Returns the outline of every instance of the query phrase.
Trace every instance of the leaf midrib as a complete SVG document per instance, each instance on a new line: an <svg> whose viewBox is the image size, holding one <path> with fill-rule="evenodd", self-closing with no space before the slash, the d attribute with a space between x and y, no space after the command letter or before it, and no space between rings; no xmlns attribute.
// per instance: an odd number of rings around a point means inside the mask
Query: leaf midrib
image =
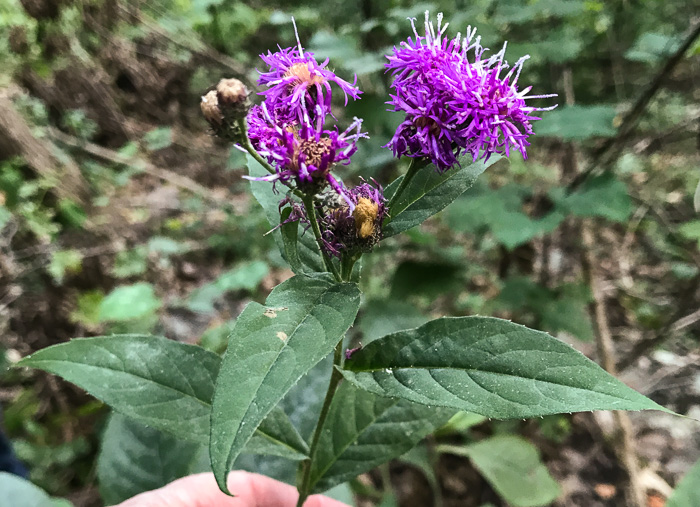
<svg viewBox="0 0 700 507"><path fill-rule="evenodd" d="M252 399L255 399L260 389L265 382L274 366L277 362L282 352L288 347L289 347L292 340L301 326L309 317L320 299L338 285L330 285L323 290L313 301L313 302L304 313L304 316L295 327L285 342L283 347L276 353L274 360L253 393ZM232 464L232 459L231 459L233 447L236 441L240 428L240 424L234 436L233 441L227 455L226 462L227 468L230 468ZM250 411L250 403L249 405L240 421L245 421ZM211 430L213 432L213 426Z"/></svg>
<svg viewBox="0 0 700 507"><path fill-rule="evenodd" d="M89 369L106 370L121 374L126 376L144 380L166 390L174 392L188 398L195 400L205 407L211 408L211 401L208 402L196 396L175 388L166 384L160 383L146 377L140 376L127 371L111 368L96 366L68 360L58 359L31 359L23 364L26 366L32 366L41 363L63 363L71 365L78 365L84 368Z"/></svg>
<svg viewBox="0 0 700 507"><path fill-rule="evenodd" d="M586 392L591 392L601 394L625 401L634 401L629 399L619 397L618 395L606 393L546 380L493 371L487 370L482 370L471 368L460 368L444 366L404 366L400 367L395 367L373 368L353 370L345 370L354 373L381 373L390 368L393 377L394 371L407 369L434 370L438 369L449 370L455 370L468 373L474 372L481 373L485 373L519 379L525 379L552 385L574 389ZM436 383L442 385L436 379ZM415 390L405 386L408 388L415 392Z"/></svg>

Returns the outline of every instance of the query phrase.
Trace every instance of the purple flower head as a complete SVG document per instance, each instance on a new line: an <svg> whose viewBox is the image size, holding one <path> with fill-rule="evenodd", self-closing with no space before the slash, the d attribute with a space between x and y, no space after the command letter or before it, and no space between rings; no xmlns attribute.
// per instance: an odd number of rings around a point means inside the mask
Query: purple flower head
<svg viewBox="0 0 700 507"><path fill-rule="evenodd" d="M475 28L468 27L465 38L459 34L453 39L444 37L448 24L442 24L442 14L437 15L437 30L425 12L425 35L418 35L413 18L411 22L415 36L395 47L386 66L394 76L393 89L390 103L395 111L403 111L406 116L388 145L396 156L427 158L442 172L459 164L458 157L464 151L471 154L475 161L480 158L488 159L493 153L510 154L511 148L520 151L526 158L527 137L533 133L530 121L540 119L530 114L534 111L544 109L527 106L524 100L554 96L527 96L530 87L518 92L517 81L525 58L521 59L505 76L501 77L501 72L509 66L503 59L505 47L496 55L486 58Z"/></svg>
<svg viewBox="0 0 700 507"><path fill-rule="evenodd" d="M384 197L382 187L373 181L374 185L365 181L360 185L347 191L347 200L338 206L329 208L322 214L321 225L324 248L328 254L339 257L345 252L352 251L369 251L381 239L383 222L387 215L386 201Z"/></svg>
<svg viewBox="0 0 700 507"><path fill-rule="evenodd" d="M320 129L327 114L331 113L332 90L331 82L335 83L344 93L346 106L349 96L356 100L362 92L356 86L357 76L351 85L326 68L329 62L327 58L321 65L316 61L311 52L305 52L299 40L298 33L294 24L298 46L284 49L278 46L278 52L259 55L269 68L268 72L261 72L257 83L268 88L259 94L264 95L269 109L275 110L279 118L286 122L293 121L314 125Z"/></svg>
<svg viewBox="0 0 700 507"><path fill-rule="evenodd" d="M339 194L347 200L343 187L332 175L330 171L337 164L348 164L352 156L357 150L356 141L368 135L361 132L362 120L355 118L353 123L342 133L336 129L316 129L308 124L280 123L274 119L265 102L258 108L252 108L248 116L249 136L256 150L275 167L276 173L256 179L267 181L280 181L288 185L293 185L305 191L316 193L328 184Z"/></svg>

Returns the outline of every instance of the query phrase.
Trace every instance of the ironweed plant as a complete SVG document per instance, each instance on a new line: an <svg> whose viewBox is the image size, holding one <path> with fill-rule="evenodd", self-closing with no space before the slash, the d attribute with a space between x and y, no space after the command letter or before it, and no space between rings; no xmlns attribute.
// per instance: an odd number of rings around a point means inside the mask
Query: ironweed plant
<svg viewBox="0 0 700 507"><path fill-rule="evenodd" d="M477 316L435 319L415 329L397 332L356 347L344 342L345 334L355 321L360 304L360 260L384 240L420 224L466 191L489 165L516 152L525 158L538 112L556 107L536 107L529 102L554 95L529 95L531 87L520 85L526 56L509 66L503 49L491 55L472 27L450 39L440 14L434 24L427 12L423 28L411 20L414 36L394 47L385 67L393 79L388 105L403 118L386 147L398 158L410 158L406 174L385 185L371 179L353 187L341 181L342 166L350 164L359 144L368 136L359 117L347 122L341 111L332 109L333 95L342 94L345 103L363 99L356 81L342 79L302 47L297 34L297 45L261 55L264 68L259 77L261 104L252 105L247 88L238 80L227 79L202 98L202 111L215 134L233 143L247 154L252 191L271 221L278 246L295 275L272 290L264 305L251 301L237 319L223 358L203 348L153 336L123 335L79 339L44 349L23 360L20 364L49 371L79 385L123 415L187 441L208 444L211 466L221 490L228 493L226 478L241 452L275 455L298 461L298 507L313 493L322 492L409 451L460 410L500 419L525 418L578 411L665 409L623 384L570 346L545 333L493 317ZM303 376L330 354L334 358L326 393L311 439L304 439L279 403Z"/></svg>

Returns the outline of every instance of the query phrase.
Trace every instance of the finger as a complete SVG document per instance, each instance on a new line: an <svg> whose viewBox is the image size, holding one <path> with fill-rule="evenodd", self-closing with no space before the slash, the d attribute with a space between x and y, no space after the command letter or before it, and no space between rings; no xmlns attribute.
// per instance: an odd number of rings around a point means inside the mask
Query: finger
<svg viewBox="0 0 700 507"><path fill-rule="evenodd" d="M197 474L180 479L160 489L141 494L121 504L118 507L294 507L298 498L298 494L295 488L265 476L240 471L230 473L227 481L229 490L236 496L231 498L220 491L212 474L210 473ZM305 502L305 507L348 507L344 504L320 495L314 495Z"/></svg>

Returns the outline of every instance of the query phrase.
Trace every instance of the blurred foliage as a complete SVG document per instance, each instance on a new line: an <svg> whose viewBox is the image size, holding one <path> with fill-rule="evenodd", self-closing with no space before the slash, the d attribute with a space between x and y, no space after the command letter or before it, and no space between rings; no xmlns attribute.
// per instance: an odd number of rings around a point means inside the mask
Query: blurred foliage
<svg viewBox="0 0 700 507"><path fill-rule="evenodd" d="M254 83L261 53L296 44L290 17L294 15L302 44L348 81L357 76L363 99L335 109L339 121L360 116L371 138L360 144L352 165L339 171L348 182L372 176L385 186L406 168L384 147L402 118L385 110L391 78L383 72L384 55L413 32L406 17L423 18L423 11L444 12L451 35L475 24L486 46L496 50L507 39L509 61L530 54L519 82L533 85L533 94L558 93L559 107L536 123L528 160L499 161L475 185L441 214L404 235L387 240L363 263L363 308L350 340L367 343L384 334L415 327L439 315L497 314L568 339L588 341L595 336L588 309L592 297L580 267L578 224L587 219L601 228L601 256L616 284L615 324L632 326L644 333L665 328L692 309L700 274L699 160L691 126L697 123L698 42L693 46L648 108L610 171L591 178L573 194L565 187L577 170L565 153L572 149L582 164L607 139L614 139L626 110L684 37L692 1L494 0L414 2L407 0L300 2L285 0L160 0L136 4L115 0L65 3L38 16L21 5L53 3L0 0L0 81L38 140L47 141L57 160L74 160L91 192L87 203L57 196L61 178L38 172L16 154L0 159L0 253L17 265L7 278L25 291L9 331L22 337L6 346L28 353L62 337L123 332L157 332L223 353L236 315L249 299L263 300L268 289L289 274L269 232L263 210L248 197L249 185L240 179L246 160L237 150L220 147L207 133L198 111L198 98L222 76L235 75ZM91 484L95 445L89 429L61 440L61 428L77 426L100 409L79 399L68 402L74 413L61 413L52 395L13 371L3 374L4 354L0 354L0 385L21 384L4 408L4 422L20 456L32 466L32 481L58 496ZM474 449L472 426L482 423L463 413L449 422L442 434L463 436L462 451L512 505L526 504L517 483L524 469L542 481L541 498L557 494L534 449L518 437L508 437L510 465L498 461L502 442L486 439ZM314 402L319 383L308 377L290 397L287 409L304 426L304 409ZM561 443L570 433L570 419L558 416L536 422L543 437ZM42 325L29 309L38 301L56 311L56 319ZM212 195L200 194L191 184L169 185L178 174L208 188ZM430 460L418 453L406 460L430 476ZM292 471L261 459L248 465L289 475ZM52 137L52 128L72 137L74 145L63 144ZM150 164L168 171L168 183L157 178ZM697 330L685 329L683 336L697 345ZM90 154L94 146L108 150L107 156ZM118 115L118 128L105 121L110 114ZM24 317L30 330L15 326ZM385 494L386 506L396 499Z"/></svg>

